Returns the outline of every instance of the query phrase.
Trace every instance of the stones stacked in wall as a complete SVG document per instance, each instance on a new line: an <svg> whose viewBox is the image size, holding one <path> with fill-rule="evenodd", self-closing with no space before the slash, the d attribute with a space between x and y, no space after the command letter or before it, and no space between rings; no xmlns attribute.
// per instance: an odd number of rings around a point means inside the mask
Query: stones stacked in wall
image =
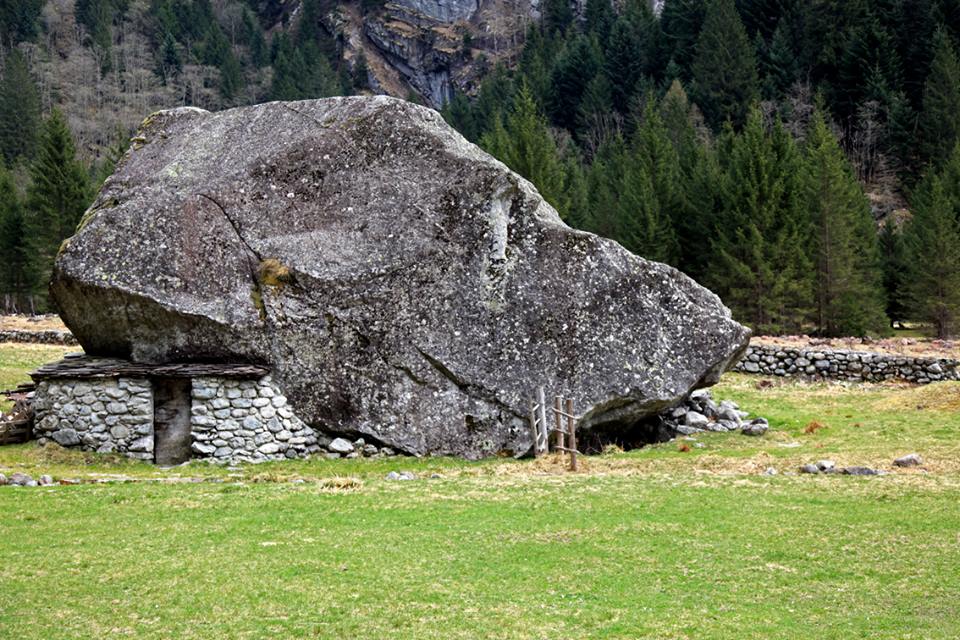
<svg viewBox="0 0 960 640"><path fill-rule="evenodd" d="M66 447L77 447L102 453L118 452L137 459L152 460L154 447L153 428L153 396L150 381L143 379L117 378L98 378L94 379L59 379L38 382L33 404L34 416L34 431L41 443L52 441Z"/></svg>
<svg viewBox="0 0 960 640"><path fill-rule="evenodd" d="M921 384L945 380L960 380L960 361L951 359L926 358L848 350L801 350L772 345L751 345L734 369L739 372L781 376L801 376L852 381L874 382L897 379Z"/></svg>
<svg viewBox="0 0 960 640"><path fill-rule="evenodd" d="M192 408L191 412L192 450L196 456L228 460L258 462L267 460L303 457L320 451L317 433L295 416L284 395L273 386L270 375L258 380L236 380L220 378L194 378L192 382Z"/></svg>
<svg viewBox="0 0 960 640"><path fill-rule="evenodd" d="M0 330L0 342L11 342L45 344L77 345L78 343L75 337L69 331L47 330Z"/></svg>

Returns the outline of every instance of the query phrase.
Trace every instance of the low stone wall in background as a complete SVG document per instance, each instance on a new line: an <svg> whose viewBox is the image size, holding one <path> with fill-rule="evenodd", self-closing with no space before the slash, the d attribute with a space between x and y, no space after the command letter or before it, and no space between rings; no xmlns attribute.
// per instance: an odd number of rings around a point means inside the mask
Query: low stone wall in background
<svg viewBox="0 0 960 640"><path fill-rule="evenodd" d="M50 344L77 345L78 343L75 337L69 331L47 330L0 330L0 343L5 342L33 343L38 344Z"/></svg>
<svg viewBox="0 0 960 640"><path fill-rule="evenodd" d="M874 382L889 380L902 380L922 384L946 380L960 380L960 361L951 359L914 357L849 350L797 349L773 345L761 345L751 344L743 358L733 369L738 372L779 376L802 376L829 379Z"/></svg>

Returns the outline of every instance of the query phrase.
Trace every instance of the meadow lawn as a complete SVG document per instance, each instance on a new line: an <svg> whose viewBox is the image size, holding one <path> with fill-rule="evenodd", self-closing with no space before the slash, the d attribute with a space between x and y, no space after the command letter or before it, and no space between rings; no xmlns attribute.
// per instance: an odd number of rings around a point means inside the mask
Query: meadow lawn
<svg viewBox="0 0 960 640"><path fill-rule="evenodd" d="M783 382L759 386L760 377L728 374L713 393L771 420L771 431L762 438L713 433L627 452L611 452L587 459L580 474L569 474L562 459L463 461L439 458L313 460L224 468L196 462L169 471L119 458L28 444L0 447L0 470L81 480L81 485L28 488L0 487L0 638L31 639L88 638L538 638L959 638L960 626L960 382L921 387ZM0 388L22 381L26 371L73 348L0 345ZM800 464L823 459L887 470L881 477L795 475ZM922 468L895 469L892 459L915 451L925 458ZM418 477L410 482L385 480L389 470L412 470Z"/></svg>

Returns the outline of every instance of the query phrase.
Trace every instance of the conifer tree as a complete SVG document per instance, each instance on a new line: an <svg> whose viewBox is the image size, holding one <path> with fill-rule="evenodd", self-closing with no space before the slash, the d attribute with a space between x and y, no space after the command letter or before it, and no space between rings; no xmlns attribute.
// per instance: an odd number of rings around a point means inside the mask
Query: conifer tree
<svg viewBox="0 0 960 640"><path fill-rule="evenodd" d="M775 99L783 96L800 75L796 55L791 44L787 30L784 25L780 23L774 31L769 45L765 49L765 55L761 58L763 74L762 84L763 96L768 99Z"/></svg>
<svg viewBox="0 0 960 640"><path fill-rule="evenodd" d="M12 179L8 171L0 163L0 309L8 313L32 312L31 293L34 283L34 273L31 262L27 231L25 227L22 208Z"/></svg>
<svg viewBox="0 0 960 640"><path fill-rule="evenodd" d="M885 299L885 309L892 328L908 319L909 313L904 303L902 295L906 285L906 279L909 265L907 261L902 231L894 221L888 220L881 228L878 238L880 247L883 273L883 283Z"/></svg>
<svg viewBox="0 0 960 640"><path fill-rule="evenodd" d="M1 160L12 165L20 158L29 159L35 151L40 121L40 101L38 91L31 77L24 57L19 49L13 49L6 57L0 82L0 148Z"/></svg>
<svg viewBox="0 0 960 640"><path fill-rule="evenodd" d="M477 142L479 135L476 128L473 109L469 100L462 92L454 90L451 100L445 103L441 112L446 122L452 126L471 142Z"/></svg>
<svg viewBox="0 0 960 640"><path fill-rule="evenodd" d="M589 199L589 224L583 228L605 237L615 239L621 231L619 197L626 174L631 161L627 145L622 136L618 134L606 139L595 155L589 169L587 176Z"/></svg>
<svg viewBox="0 0 960 640"><path fill-rule="evenodd" d="M920 124L923 137L923 149L926 160L936 165L945 160L960 138L960 70L960 66L954 45L946 30L942 27L937 30L934 39L934 56L924 88L923 107Z"/></svg>
<svg viewBox="0 0 960 640"><path fill-rule="evenodd" d="M814 288L816 309L816 323L820 334L829 336L860 335L885 330L887 323L884 313L885 303L882 287L881 265L876 233L868 203L838 142L829 129L820 112L814 115L806 140L802 177L804 202L812 226L815 270Z"/></svg>
<svg viewBox="0 0 960 640"><path fill-rule="evenodd" d="M183 64L177 45L176 41L170 32L165 32L158 54L156 72L165 86L181 73Z"/></svg>
<svg viewBox="0 0 960 640"><path fill-rule="evenodd" d="M559 210L563 202L564 168L560 161L557 146L549 132L545 118L541 114L528 87L523 83L517 92L512 109L505 119L497 118L492 131L483 136L482 145L485 149L519 174L533 183L547 201Z"/></svg>
<svg viewBox="0 0 960 640"><path fill-rule="evenodd" d="M791 138L778 124L771 136L765 133L760 109L752 109L742 133L735 137L725 133L728 143L721 138L720 157L725 163L722 185L722 201L712 243L716 265L708 274L708 280L740 319L762 333L775 333L799 329L811 309L811 265L806 255L808 233L800 204L797 176L800 160ZM723 149L729 143L729 153Z"/></svg>
<svg viewBox="0 0 960 640"><path fill-rule="evenodd" d="M940 177L935 175L929 178L920 198L914 203L913 218L907 223L904 233L904 243L908 269L904 297L914 319L930 323L937 338L948 338L960 333L960 224L943 187Z"/></svg>
<svg viewBox="0 0 960 640"><path fill-rule="evenodd" d="M678 75L668 75L667 80L680 79L687 80L696 53L697 41L702 29L705 17L705 0L665 0L662 10L660 20L666 44L666 58L672 61L676 66Z"/></svg>
<svg viewBox="0 0 960 640"><path fill-rule="evenodd" d="M33 40L38 31L38 23L41 11L44 4L43 0L6 0L0 4L0 46L10 47L20 42Z"/></svg>
<svg viewBox="0 0 960 640"><path fill-rule="evenodd" d="M586 8L584 14L586 31L590 34L595 35L598 39L600 43L606 43L615 18L610 0L586 0Z"/></svg>
<svg viewBox="0 0 960 640"><path fill-rule="evenodd" d="M696 54L692 64L693 89L695 101L700 107L711 126L718 128L728 119L738 126L743 123L751 103L758 97L758 83L754 48L745 31L732 0L709 0L702 30L697 41Z"/></svg>
<svg viewBox="0 0 960 640"><path fill-rule="evenodd" d="M571 140L562 154L562 159L564 178L564 189L558 210L566 223L576 228L586 229L590 219L588 184L582 162L572 141Z"/></svg>
<svg viewBox="0 0 960 640"><path fill-rule="evenodd" d="M556 62L551 74L550 89L547 106L551 121L558 126L574 131L577 124L576 120L581 100L588 85L600 69L601 65L600 55L596 42L583 35L572 38Z"/></svg>
<svg viewBox="0 0 960 640"><path fill-rule="evenodd" d="M75 143L64 117L56 108L44 123L38 151L30 171L32 181L27 193L26 225L30 234L35 267L38 274L38 297L43 301L46 297L46 288L54 258L63 240L72 235L92 196L87 172L76 156Z"/></svg>
<svg viewBox="0 0 960 640"><path fill-rule="evenodd" d="M656 102L651 94L647 100L642 121L633 138L633 166L627 177L624 193L625 198L634 198L637 203L638 220L642 220L643 235L647 240L647 245L637 252L649 258L677 265L680 251L674 228L675 222L685 214L681 192L681 171L678 153L671 140L662 119ZM655 248L649 244L654 241L658 244ZM629 205L625 213L629 215Z"/></svg>
<svg viewBox="0 0 960 640"><path fill-rule="evenodd" d="M640 54L641 48L636 30L626 19L622 18L617 20L612 29L606 53L606 76L609 80L612 106L622 113L627 111L636 84L642 74L643 64Z"/></svg>
<svg viewBox="0 0 960 640"><path fill-rule="evenodd" d="M249 49L250 60L255 67L264 67L269 61L269 51L265 41L262 29L254 14L248 10L243 13L243 27L244 39Z"/></svg>
<svg viewBox="0 0 960 640"><path fill-rule="evenodd" d="M625 248L647 259L676 264L678 249L676 239L671 221L658 200L652 178L646 169L638 164L627 167L618 191L617 214L617 233L616 238Z"/></svg>
<svg viewBox="0 0 960 640"><path fill-rule="evenodd" d="M474 115L475 138L469 138L475 141L485 132L492 130L496 119L512 105L514 95L516 91L514 83L504 65L498 63L484 80L480 88L473 111Z"/></svg>
<svg viewBox="0 0 960 640"><path fill-rule="evenodd" d="M364 51L360 50L357 55L351 74L352 78L352 89L363 90L369 88L369 69Z"/></svg>
<svg viewBox="0 0 960 640"><path fill-rule="evenodd" d="M578 138L582 141L587 153L592 153L605 138L618 130L618 120L614 114L612 104L612 90L609 81L605 74L598 74L588 84L579 103L577 117L577 130Z"/></svg>
<svg viewBox="0 0 960 640"><path fill-rule="evenodd" d="M542 27L545 33L550 36L558 35L563 35L574 21L574 14L569 0L545 0L544 5L544 11L542 21Z"/></svg>

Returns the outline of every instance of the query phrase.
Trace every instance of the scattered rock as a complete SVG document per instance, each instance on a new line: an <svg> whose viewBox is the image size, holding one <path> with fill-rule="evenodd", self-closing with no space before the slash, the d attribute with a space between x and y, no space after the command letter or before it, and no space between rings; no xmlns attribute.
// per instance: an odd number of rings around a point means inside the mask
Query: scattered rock
<svg viewBox="0 0 960 640"><path fill-rule="evenodd" d="M328 446L329 451L339 454L348 454L354 452L354 445L349 441L343 438L334 438Z"/></svg>
<svg viewBox="0 0 960 640"><path fill-rule="evenodd" d="M769 427L765 420L762 421L758 420L754 420L747 424L742 426L741 431L742 434L748 436L761 436L765 434L769 428Z"/></svg>
<svg viewBox="0 0 960 640"><path fill-rule="evenodd" d="M737 403L729 400L723 400L718 403L712 399L710 389L700 389L693 392L681 405L665 410L659 415L661 432L669 439L672 434L689 435L705 431L730 432L741 430L744 435L753 436L761 436L769 429L768 421L761 417L754 418L751 422L745 425L743 421L749 414L741 410Z"/></svg>
<svg viewBox="0 0 960 640"><path fill-rule="evenodd" d="M777 475L777 472L778 473L776 469L772 467L768 467L768 468L764 470L763 475L770 476Z"/></svg>
<svg viewBox="0 0 960 640"><path fill-rule="evenodd" d="M835 470L835 463L833 460L825 459L817 462L816 465L820 471L825 472L829 472Z"/></svg>
<svg viewBox="0 0 960 640"><path fill-rule="evenodd" d="M0 486L6 485L8 482L8 480L5 474L1 473L0 474Z"/></svg>
<svg viewBox="0 0 960 640"><path fill-rule="evenodd" d="M39 479L38 484L41 486L50 486L55 484L53 478L49 475L42 475Z"/></svg>
<svg viewBox="0 0 960 640"><path fill-rule="evenodd" d="M705 416L699 413L692 411L687 411L684 417L684 424L691 427L702 428L709 424L710 420Z"/></svg>
<svg viewBox="0 0 960 640"><path fill-rule="evenodd" d="M811 474L820 474L820 468L814 464L809 463L804 465L800 469L800 473Z"/></svg>
<svg viewBox="0 0 960 640"><path fill-rule="evenodd" d="M865 476L883 475L883 472L871 468L860 466L855 466L851 467L846 467L841 469L841 473L848 475Z"/></svg>
<svg viewBox="0 0 960 640"><path fill-rule="evenodd" d="M64 447L70 447L80 444L81 440L76 431L71 428L66 428L54 432L51 437L56 443Z"/></svg>
<svg viewBox="0 0 960 640"><path fill-rule="evenodd" d="M417 479L417 475L412 472L408 471L395 472L397 471L392 471L386 475L386 479L389 480L405 481Z"/></svg>
<svg viewBox="0 0 960 640"><path fill-rule="evenodd" d="M893 466L904 467L908 467L919 466L923 464L921 456L915 452L898 458L893 461Z"/></svg>
<svg viewBox="0 0 960 640"><path fill-rule="evenodd" d="M33 478L29 475L24 473L19 472L15 472L10 476L8 480L8 484L16 486L30 486L30 483L34 482Z"/></svg>

